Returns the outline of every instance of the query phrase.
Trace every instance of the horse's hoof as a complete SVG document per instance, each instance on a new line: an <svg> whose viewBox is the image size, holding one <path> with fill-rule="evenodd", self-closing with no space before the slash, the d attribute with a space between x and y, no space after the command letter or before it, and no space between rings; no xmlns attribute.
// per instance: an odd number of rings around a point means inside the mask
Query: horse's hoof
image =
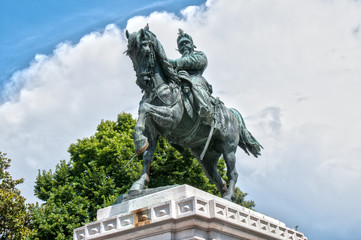
<svg viewBox="0 0 361 240"><path fill-rule="evenodd" d="M128 194L133 196L138 195L142 192L141 191L145 189L145 185L141 183L137 182L134 182L132 186L128 192Z"/></svg>
<svg viewBox="0 0 361 240"><path fill-rule="evenodd" d="M132 196L136 196L140 194L141 192L141 190L137 189L130 189L128 192L128 194Z"/></svg>
<svg viewBox="0 0 361 240"><path fill-rule="evenodd" d="M232 202L232 197L230 195L227 195L222 197L224 199Z"/></svg>
<svg viewBox="0 0 361 240"><path fill-rule="evenodd" d="M136 141L135 140L136 154L138 154L138 155L143 153L148 147L149 146L149 142L148 142L147 138L144 138L140 139Z"/></svg>

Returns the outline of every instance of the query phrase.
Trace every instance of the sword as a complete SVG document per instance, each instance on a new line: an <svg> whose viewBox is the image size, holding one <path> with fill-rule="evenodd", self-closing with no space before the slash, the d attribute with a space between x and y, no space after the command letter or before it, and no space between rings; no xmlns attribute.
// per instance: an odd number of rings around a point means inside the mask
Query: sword
<svg viewBox="0 0 361 240"><path fill-rule="evenodd" d="M202 161L207 150L211 139L212 137L215 126L215 119L213 119L211 124L211 128L207 141L203 150L200 156L200 160Z"/></svg>
<svg viewBox="0 0 361 240"><path fill-rule="evenodd" d="M200 156L200 160L202 161L207 150L211 139L213 135L213 132L215 127L216 117L214 117L212 121L211 126L210 132L206 143L204 148ZM215 100L215 106L214 111L216 115L216 113L218 108L219 102L220 101L218 97Z"/></svg>

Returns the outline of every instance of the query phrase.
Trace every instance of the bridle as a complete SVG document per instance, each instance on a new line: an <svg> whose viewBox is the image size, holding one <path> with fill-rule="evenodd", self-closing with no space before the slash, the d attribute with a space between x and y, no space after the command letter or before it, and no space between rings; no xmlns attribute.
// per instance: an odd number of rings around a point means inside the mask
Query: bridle
<svg viewBox="0 0 361 240"><path fill-rule="evenodd" d="M153 88L154 86L154 79L155 71L154 73L155 63L155 52L153 48L153 44L152 41L144 40L142 40L140 44L140 48L139 49L135 55L133 61L137 67L136 66L135 73L136 71L137 82L145 82L148 89L149 88ZM149 90L143 88L145 87L141 87L142 85L139 86L144 90ZM147 45L147 49L143 49L146 47Z"/></svg>
<svg viewBox="0 0 361 240"><path fill-rule="evenodd" d="M138 49L133 49L132 54L129 54L133 61L134 69L136 73L137 81L138 86L144 91L148 93L148 97L150 102L157 98L167 106L173 106L177 103L180 98L180 90L175 100L170 103L164 100L162 96L159 93L165 89L163 88L170 87L169 85L165 83L161 84L157 84L155 78L156 72L155 74L156 60L156 53L154 49L154 42L150 40L146 39L140 40L141 43L137 44ZM127 53L131 52L129 49Z"/></svg>

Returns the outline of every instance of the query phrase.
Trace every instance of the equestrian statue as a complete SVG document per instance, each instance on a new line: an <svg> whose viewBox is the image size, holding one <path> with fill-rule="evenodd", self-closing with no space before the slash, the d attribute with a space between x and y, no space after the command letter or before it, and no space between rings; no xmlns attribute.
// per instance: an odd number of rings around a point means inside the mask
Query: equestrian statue
<svg viewBox="0 0 361 240"><path fill-rule="evenodd" d="M143 155L143 168L141 177L130 188L129 193L136 194L145 188L149 182L150 167L157 144L158 137L162 136L169 141L171 145L181 152L186 148L189 148L202 167L206 176L214 183L223 198L231 201L234 194L234 190L238 176L236 169L236 159L235 154L238 146L242 148L246 153L258 157L262 147L247 129L241 114L235 109L226 107L219 99L212 96L212 87L202 75L207 65L207 57L203 52L195 50L192 37L181 30L177 39L178 51L183 55L179 58L174 60L168 59L162 46L155 34L150 31L148 25L137 32L132 33L126 32L128 43L126 53L132 61L136 76L136 82L143 92L143 97L139 104L138 120L135 127L134 138L136 153ZM228 186L217 170L217 164L222 154L227 167Z"/></svg>

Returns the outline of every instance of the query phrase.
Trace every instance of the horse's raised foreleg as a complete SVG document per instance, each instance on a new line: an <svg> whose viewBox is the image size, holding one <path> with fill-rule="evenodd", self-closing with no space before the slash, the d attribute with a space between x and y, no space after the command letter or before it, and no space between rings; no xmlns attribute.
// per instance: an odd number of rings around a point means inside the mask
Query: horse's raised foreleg
<svg viewBox="0 0 361 240"><path fill-rule="evenodd" d="M149 144L147 138L144 134L145 128L145 123L149 117L162 128L167 129L174 129L177 125L181 119L182 112L178 105L172 107L162 106L158 106L150 104L144 101L139 108L139 114L136 126L135 125L134 141L137 155L143 153L147 148Z"/></svg>
<svg viewBox="0 0 361 240"><path fill-rule="evenodd" d="M152 119L160 126L163 128L168 129L174 129L177 125L179 123L181 116L179 111L179 114L176 107L159 106L151 105L150 108L149 114L150 114Z"/></svg>
<svg viewBox="0 0 361 240"><path fill-rule="evenodd" d="M148 185L150 178L149 180L150 170L151 164L153 160L153 156L156 149L157 143L157 134L153 132L151 135L149 130L153 129L153 128L149 126L146 132L147 137L148 135L149 141L149 147L144 151L143 156L143 167L141 177L135 182L133 184L129 191L129 194L136 195Z"/></svg>
<svg viewBox="0 0 361 240"><path fill-rule="evenodd" d="M138 118L137 123L135 127L134 138L135 149L137 154L141 154L142 153L147 149L149 145L147 137L144 135L145 129L146 118L149 112L149 106L150 104L146 102L141 102L138 111Z"/></svg>

